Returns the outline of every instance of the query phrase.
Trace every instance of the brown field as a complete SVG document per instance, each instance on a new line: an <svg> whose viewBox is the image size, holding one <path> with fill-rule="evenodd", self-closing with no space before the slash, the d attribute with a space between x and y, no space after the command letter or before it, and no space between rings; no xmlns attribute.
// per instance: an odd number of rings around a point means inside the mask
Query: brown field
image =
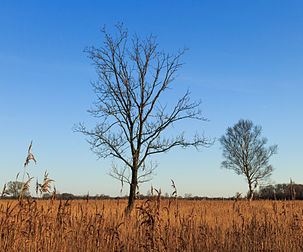
<svg viewBox="0 0 303 252"><path fill-rule="evenodd" d="M54 201L24 200L21 205L19 201L7 200L0 200L0 251L303 251L303 202L295 201L256 201L250 203L246 201L218 201L160 200L156 198L150 201L138 201L130 219L124 216L125 200Z"/></svg>

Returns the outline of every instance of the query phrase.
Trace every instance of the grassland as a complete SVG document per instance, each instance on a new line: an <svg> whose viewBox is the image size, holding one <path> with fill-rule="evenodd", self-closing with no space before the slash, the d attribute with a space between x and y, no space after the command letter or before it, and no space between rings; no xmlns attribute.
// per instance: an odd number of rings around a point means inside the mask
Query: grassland
<svg viewBox="0 0 303 252"><path fill-rule="evenodd" d="M0 251L303 251L303 202L297 201L256 201L252 202L244 201L216 201L162 200L156 197L151 200L138 201L131 217L126 217L123 212L127 202L123 200L90 200L86 201L28 200L21 202L10 200L0 200Z"/></svg>

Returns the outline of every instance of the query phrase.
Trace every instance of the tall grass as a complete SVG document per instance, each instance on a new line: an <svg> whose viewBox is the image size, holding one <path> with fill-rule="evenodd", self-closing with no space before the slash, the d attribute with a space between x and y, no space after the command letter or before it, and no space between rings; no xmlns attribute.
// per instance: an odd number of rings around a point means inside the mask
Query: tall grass
<svg viewBox="0 0 303 252"><path fill-rule="evenodd" d="M124 212L127 202L123 200L88 200L66 201L50 200L46 201L29 199L21 201L5 200L0 200L0 251L303 251L303 202L295 201L257 201L253 202L241 201L217 201L161 200L159 195L150 200L138 200L131 217L125 217Z"/></svg>

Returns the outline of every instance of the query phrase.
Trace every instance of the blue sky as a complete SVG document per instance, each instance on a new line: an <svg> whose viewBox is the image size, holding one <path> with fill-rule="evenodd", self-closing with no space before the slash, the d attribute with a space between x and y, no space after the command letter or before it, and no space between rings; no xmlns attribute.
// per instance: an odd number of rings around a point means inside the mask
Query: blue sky
<svg viewBox="0 0 303 252"><path fill-rule="evenodd" d="M204 131L206 136L218 138L231 126L240 119L249 119L263 127L263 135L269 139L269 144L278 144L279 152L270 160L275 169L271 179L272 183L288 182L290 177L297 183L303 183L302 131L303 125L303 77L302 73L303 45L303 1L138 1L15 1L1 0L0 5L0 127L1 188L7 181L14 180L17 173L22 170L29 142L34 141L32 151L39 163L29 166L30 174L42 180L44 170L48 171L51 178L55 179L57 190L61 192L120 195L120 183L107 175L111 166L112 160L99 160L91 153L83 135L72 133L74 123L91 121L87 111L95 98L89 83L97 78L93 67L83 50L87 46L101 44L103 39L100 29L105 25L111 30L116 23L123 21L131 33L135 32L142 36L152 33L158 36L160 47L167 51L172 51L185 47L189 48L184 58L185 64L174 84L171 97L180 96L188 87L192 92L192 98L203 100L202 109L209 122L194 124L198 130ZM203 196L231 196L238 192L247 192L247 186L244 179L230 171L221 169L222 153L218 141L211 148L200 151L176 149L167 154L155 156L158 166L153 180L140 188L143 193L152 185L166 192L171 192L170 179L174 179L181 195L188 193ZM189 132L192 128L192 124L186 123L181 125ZM129 192L127 187L122 194Z"/></svg>

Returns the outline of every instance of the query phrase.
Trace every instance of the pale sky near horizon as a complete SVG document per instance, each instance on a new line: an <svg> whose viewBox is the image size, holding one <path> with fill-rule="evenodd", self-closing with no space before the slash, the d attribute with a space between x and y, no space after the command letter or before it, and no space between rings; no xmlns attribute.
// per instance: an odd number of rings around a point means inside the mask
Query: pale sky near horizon
<svg viewBox="0 0 303 252"><path fill-rule="evenodd" d="M73 124L91 121L87 111L95 99L89 82L97 79L94 69L83 50L87 46L99 46L103 40L100 30L105 24L110 30L118 22L124 22L131 33L136 33L142 36L152 33L157 36L160 48L171 52L184 47L189 48L183 59L185 63L171 91L171 97L179 96L189 88L193 99L202 99L202 113L210 121L193 124L186 122L180 126L190 132L194 126L209 137L218 139L226 130L240 119L248 119L263 127L263 136L268 138L269 145L278 144L278 154L270 158L275 170L271 178L271 183L288 183L291 177L296 183L303 183L302 129L303 125L303 14L303 1L297 1L175 1L15 1L1 0L0 5L0 123L0 169L1 173L0 188L22 171L29 143L33 140L32 152L38 161L28 167L31 175L42 180L45 169L56 182L57 191L78 194L101 194L120 195L120 182L113 179L108 175L112 161L99 159L91 152L84 136L72 132ZM247 185L244 178L219 167L222 160L222 151L218 142L211 147L198 152L194 149L176 149L168 153L155 156L158 167L152 181L142 185L141 192L145 193L151 185L168 193L172 192L170 179L174 179L181 196L187 193L202 196L233 196L236 192L247 193ZM123 195L128 193L128 188L124 188Z"/></svg>

